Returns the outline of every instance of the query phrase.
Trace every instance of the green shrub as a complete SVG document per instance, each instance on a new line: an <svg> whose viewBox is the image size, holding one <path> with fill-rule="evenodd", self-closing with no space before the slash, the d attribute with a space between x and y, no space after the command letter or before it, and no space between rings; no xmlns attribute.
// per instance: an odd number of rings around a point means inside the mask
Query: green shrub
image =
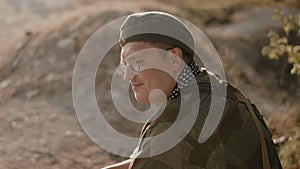
<svg viewBox="0 0 300 169"><path fill-rule="evenodd" d="M279 10L275 10L274 14L273 19L280 21L282 25L281 30L270 30L267 35L270 41L268 45L264 46L261 51L262 54L269 57L271 59L278 59L282 57L287 57L287 61L288 63L293 65L292 69L290 70L291 74L296 74L300 76L300 13L296 14L290 14L288 15Z"/></svg>

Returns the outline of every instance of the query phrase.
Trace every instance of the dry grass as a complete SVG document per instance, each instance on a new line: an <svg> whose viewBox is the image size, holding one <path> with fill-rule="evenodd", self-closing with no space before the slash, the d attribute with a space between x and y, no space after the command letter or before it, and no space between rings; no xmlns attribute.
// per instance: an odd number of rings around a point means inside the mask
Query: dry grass
<svg viewBox="0 0 300 169"><path fill-rule="evenodd" d="M300 129L300 125L297 125L299 126L293 129L292 128L292 133L287 142L284 143L280 148L279 152L279 156L281 160L282 165L284 169L300 169Z"/></svg>
<svg viewBox="0 0 300 169"><path fill-rule="evenodd" d="M228 22L230 16L234 11L239 10L251 6L267 6L278 7L278 8L286 6L294 8L300 8L300 3L296 0L212 0L160 0L167 4L171 4L180 8L184 11L188 13L191 17L194 23L201 24L208 24L216 22L221 23Z"/></svg>

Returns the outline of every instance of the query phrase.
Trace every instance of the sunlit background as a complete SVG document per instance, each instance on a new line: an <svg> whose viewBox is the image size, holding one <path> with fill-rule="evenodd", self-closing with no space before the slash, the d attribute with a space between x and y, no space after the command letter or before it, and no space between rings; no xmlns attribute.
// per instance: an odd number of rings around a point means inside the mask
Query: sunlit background
<svg viewBox="0 0 300 169"><path fill-rule="evenodd" d="M257 106L264 116L276 143L282 164L285 169L300 169L300 112L299 100L300 96L299 81L300 75L292 74L293 64L287 62L289 56L285 54L277 59L272 59L262 52L263 47L270 44L268 34L270 30L276 31L284 37L283 23L278 20L274 19L276 8L286 15L295 15L300 13L300 0L163 0L159 1L133 0L0 0L0 128L0 169L17 169L21 168L44 169L100 168L107 165L124 159L108 153L95 144L84 132L81 128L75 113L72 100L72 75L76 59L82 47L90 36L103 25L122 16L135 12L156 10L168 12L181 17L195 24L208 36L220 55L225 71L227 79L243 91ZM130 124L119 116L112 103L109 94L111 80L105 76L111 76L118 64L120 47L117 45L109 52L101 64L96 79L96 94L98 103L103 109L106 119L119 131L132 136L138 136L139 124ZM292 28L287 40L292 45L299 45L299 19L297 28Z"/></svg>

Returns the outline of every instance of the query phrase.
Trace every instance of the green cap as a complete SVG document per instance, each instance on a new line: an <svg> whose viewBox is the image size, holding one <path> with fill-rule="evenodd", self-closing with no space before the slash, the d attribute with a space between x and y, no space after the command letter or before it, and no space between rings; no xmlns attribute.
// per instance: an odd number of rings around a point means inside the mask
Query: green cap
<svg viewBox="0 0 300 169"><path fill-rule="evenodd" d="M149 42L155 42L167 44L179 47L188 53L192 56L194 55L194 40L191 33L188 28L184 24L184 23L174 16L167 13L161 12L154 11L148 12L136 13L129 15L122 24L120 30L120 38L119 42L121 46L122 46L128 42L136 42L140 41Z"/></svg>

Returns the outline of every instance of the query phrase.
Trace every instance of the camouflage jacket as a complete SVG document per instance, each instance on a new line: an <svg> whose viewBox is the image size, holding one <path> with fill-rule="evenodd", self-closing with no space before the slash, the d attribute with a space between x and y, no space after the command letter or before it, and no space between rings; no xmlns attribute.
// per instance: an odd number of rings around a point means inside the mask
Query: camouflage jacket
<svg viewBox="0 0 300 169"><path fill-rule="evenodd" d="M140 139L140 143L132 157L132 161L129 168L132 169L262 169L262 158L260 145L260 141L256 126L245 105L237 99L228 86L228 83L219 81L214 75L210 74L205 71L201 71L201 73L195 78L198 86L200 99L200 104L195 121L192 127L184 137L178 143L168 150L157 155L146 157L145 154L150 153L152 148L152 143L157 141L153 136L159 135L167 131L172 125L178 116L181 104L181 97L178 97L168 102L161 116L156 119L145 124L141 132ZM217 80L219 85L225 85L227 89L226 95L217 96L225 100L225 105L222 117L214 133L204 143L199 143L198 139L204 124L210 108L212 96L212 92L219 92L213 90L213 85L209 82L213 79ZM281 165L279 160L269 131L256 107L255 110L264 132L265 138L267 145L271 169L280 169ZM171 140L164 140L162 143L168 144ZM185 114L188 116L189 112L186 110ZM150 137L155 139L145 140ZM193 90L189 92L193 95Z"/></svg>

